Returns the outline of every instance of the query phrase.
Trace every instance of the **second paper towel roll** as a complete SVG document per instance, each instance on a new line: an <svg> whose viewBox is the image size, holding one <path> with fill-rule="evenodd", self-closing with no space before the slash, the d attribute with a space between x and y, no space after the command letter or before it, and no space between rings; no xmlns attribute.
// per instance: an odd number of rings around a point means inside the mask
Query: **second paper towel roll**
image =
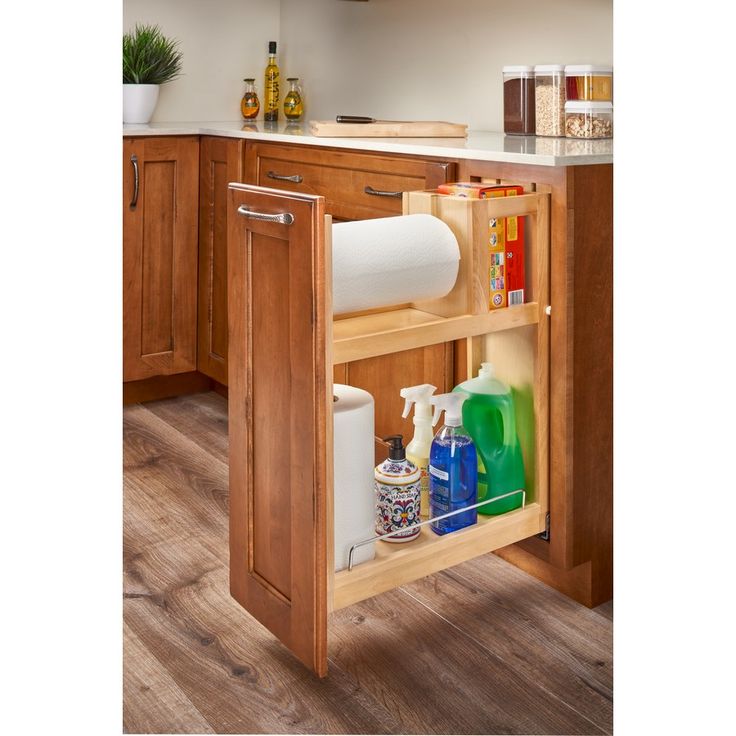
<svg viewBox="0 0 736 736"><path fill-rule="evenodd" d="M336 571L347 568L350 547L357 542L370 538L375 534L374 451L374 400L370 393L358 388L334 383L333 394L338 398L333 403L334 429L334 517L335 567ZM375 543L355 549L354 564L372 560L375 554Z"/></svg>
<svg viewBox="0 0 736 736"><path fill-rule="evenodd" d="M332 230L333 290L333 314L342 314L422 300L443 297L451 291L456 282L460 256L457 240L448 225L438 218L427 214L414 214L402 216L333 224Z"/></svg>

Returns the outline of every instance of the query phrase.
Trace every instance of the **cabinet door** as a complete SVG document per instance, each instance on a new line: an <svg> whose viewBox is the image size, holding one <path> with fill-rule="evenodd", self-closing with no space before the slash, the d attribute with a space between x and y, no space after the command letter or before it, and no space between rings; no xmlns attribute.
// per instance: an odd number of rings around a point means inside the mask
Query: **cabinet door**
<svg viewBox="0 0 736 736"><path fill-rule="evenodd" d="M227 386L227 356L228 334L227 311L227 183L242 181L242 171L243 141L237 139L202 136L200 146L199 274L197 367L199 371Z"/></svg>
<svg viewBox="0 0 736 736"><path fill-rule="evenodd" d="M230 584L233 597L283 642L305 664L322 677L327 672L327 581L328 577L327 508L332 472L331 306L329 302L330 249L325 247L324 200L320 197L263 190L259 187L233 184L228 195L228 294L230 322L229 372L230 520ZM273 222L274 216L289 214L294 222Z"/></svg>
<svg viewBox="0 0 736 736"><path fill-rule="evenodd" d="M123 377L125 381L193 371L196 365L198 150L198 137L180 137L126 138L123 147L123 338Z"/></svg>

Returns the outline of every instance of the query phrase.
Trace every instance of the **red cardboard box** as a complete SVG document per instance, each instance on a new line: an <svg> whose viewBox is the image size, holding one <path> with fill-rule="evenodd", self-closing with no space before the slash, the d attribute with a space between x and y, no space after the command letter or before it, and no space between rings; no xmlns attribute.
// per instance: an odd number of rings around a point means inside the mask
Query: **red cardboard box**
<svg viewBox="0 0 736 736"><path fill-rule="evenodd" d="M489 308L493 309L523 304L525 300L524 227L524 217L509 217L490 220L488 229L490 300ZM523 187L519 185L495 185L473 182L456 182L438 185L438 191L443 194L479 199L523 194Z"/></svg>

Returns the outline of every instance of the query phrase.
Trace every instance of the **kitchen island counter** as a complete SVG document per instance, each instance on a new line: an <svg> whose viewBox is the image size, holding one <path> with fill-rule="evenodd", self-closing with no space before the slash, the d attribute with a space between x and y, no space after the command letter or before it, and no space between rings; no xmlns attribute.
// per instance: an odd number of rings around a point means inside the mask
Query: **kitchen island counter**
<svg viewBox="0 0 736 736"><path fill-rule="evenodd" d="M205 135L376 152L544 166L572 166L598 164L609 164L613 162L613 140L581 140L527 136L512 136L490 131L470 131L467 138L391 138L319 137L309 134L309 123L266 123L262 121L247 123L241 121L227 122L194 122L153 123L146 125L123 125L123 136Z"/></svg>

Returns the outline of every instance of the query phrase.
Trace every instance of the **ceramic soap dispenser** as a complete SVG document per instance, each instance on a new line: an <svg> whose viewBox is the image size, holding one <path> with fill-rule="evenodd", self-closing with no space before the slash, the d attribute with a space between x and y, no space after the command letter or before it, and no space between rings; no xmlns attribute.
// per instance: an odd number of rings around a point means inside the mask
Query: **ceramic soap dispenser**
<svg viewBox="0 0 736 736"><path fill-rule="evenodd" d="M381 541L397 543L409 541L418 537L421 529L415 526L419 521L421 486L421 474L416 465L407 459L402 435L395 435L384 438L389 444L389 457L375 468L376 514L376 534L380 535L392 532L398 533Z"/></svg>

